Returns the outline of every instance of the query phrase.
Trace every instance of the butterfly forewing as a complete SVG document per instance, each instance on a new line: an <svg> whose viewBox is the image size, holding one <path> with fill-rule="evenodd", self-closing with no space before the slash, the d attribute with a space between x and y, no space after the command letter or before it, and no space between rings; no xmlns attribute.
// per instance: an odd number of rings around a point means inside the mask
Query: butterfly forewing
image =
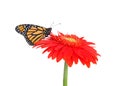
<svg viewBox="0 0 120 86"><path fill-rule="evenodd" d="M46 37L50 34L52 28L45 28L37 25L29 24L21 24L23 25L19 25L15 28L18 33L22 34L25 38L28 44L30 45L34 45L34 43L40 40L45 38Z"/></svg>

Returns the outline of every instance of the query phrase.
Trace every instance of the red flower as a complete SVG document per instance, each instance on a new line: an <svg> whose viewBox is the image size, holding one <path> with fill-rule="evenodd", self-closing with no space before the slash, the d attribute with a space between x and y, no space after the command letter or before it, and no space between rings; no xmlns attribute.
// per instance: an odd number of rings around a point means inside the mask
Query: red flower
<svg viewBox="0 0 120 86"><path fill-rule="evenodd" d="M95 64L96 64L97 59L98 61L97 56L100 56L95 49L91 46L89 45L93 45L95 44L91 42L87 42L87 41L83 39L83 37L80 38L75 35L65 35L61 33L60 33L57 35L51 34L50 37L49 37L46 39L41 40L36 43L35 42L35 46L43 48L47 48L43 51L43 53L47 51L50 52L48 56L48 58L52 57L50 58L55 59L55 57L57 62L58 62L62 59L64 59L68 65L69 66L71 67L74 61L75 64L79 63L78 62L78 60L80 60L82 64L87 66L89 69L90 65L90 61L91 62Z"/></svg>

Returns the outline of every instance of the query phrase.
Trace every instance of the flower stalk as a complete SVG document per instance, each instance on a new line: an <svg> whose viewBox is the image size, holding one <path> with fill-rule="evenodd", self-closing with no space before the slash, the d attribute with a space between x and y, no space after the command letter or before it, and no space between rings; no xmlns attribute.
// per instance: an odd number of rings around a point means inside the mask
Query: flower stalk
<svg viewBox="0 0 120 86"><path fill-rule="evenodd" d="M67 86L67 82L68 74L68 66L65 61L64 65L64 69L63 80L63 86Z"/></svg>

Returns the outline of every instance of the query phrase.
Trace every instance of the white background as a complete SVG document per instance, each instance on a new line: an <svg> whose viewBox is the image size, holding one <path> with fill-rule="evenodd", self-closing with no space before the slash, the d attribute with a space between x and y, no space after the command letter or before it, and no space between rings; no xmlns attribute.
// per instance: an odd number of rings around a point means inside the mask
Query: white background
<svg viewBox="0 0 120 86"><path fill-rule="evenodd" d="M35 49L28 45L23 37L15 31L15 26L21 24L29 23L30 24L35 24L40 25L46 27L50 27L50 26L54 20L54 24L61 23L61 25L54 26L52 31L55 33L58 31L65 33L74 34L78 35L79 37L83 36L89 41L95 42L97 51L101 54L101 57L97 57L99 58L97 65L92 64L90 69L80 63L80 61L78 65L73 64L73 65L69 70L69 75L68 86L120 86L120 30L119 32L120 26L120 0L1 0L0 3L0 86L62 86L63 68L64 62L63 60L58 63L54 60L48 59L47 57L47 53L43 54L41 49Z"/></svg>

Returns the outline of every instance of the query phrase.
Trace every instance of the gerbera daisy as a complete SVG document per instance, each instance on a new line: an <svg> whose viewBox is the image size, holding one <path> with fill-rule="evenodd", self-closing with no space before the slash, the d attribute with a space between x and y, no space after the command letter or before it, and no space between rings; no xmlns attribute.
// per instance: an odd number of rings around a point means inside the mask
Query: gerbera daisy
<svg viewBox="0 0 120 86"><path fill-rule="evenodd" d="M35 47L47 48L43 51L43 53L47 51L49 52L48 58L56 59L57 63L58 62L62 59L65 60L66 64L70 67L72 66L73 62L76 64L78 63L78 60L80 60L82 64L87 66L89 69L91 61L92 63L96 64L97 59L98 60L97 56L100 56L95 49L90 45L94 45L94 43L93 42L89 42L84 39L83 37L79 38L78 36L72 34L70 35L66 34L66 35L62 33L59 32L58 35L51 34L48 38L41 40L36 43L35 42Z"/></svg>

